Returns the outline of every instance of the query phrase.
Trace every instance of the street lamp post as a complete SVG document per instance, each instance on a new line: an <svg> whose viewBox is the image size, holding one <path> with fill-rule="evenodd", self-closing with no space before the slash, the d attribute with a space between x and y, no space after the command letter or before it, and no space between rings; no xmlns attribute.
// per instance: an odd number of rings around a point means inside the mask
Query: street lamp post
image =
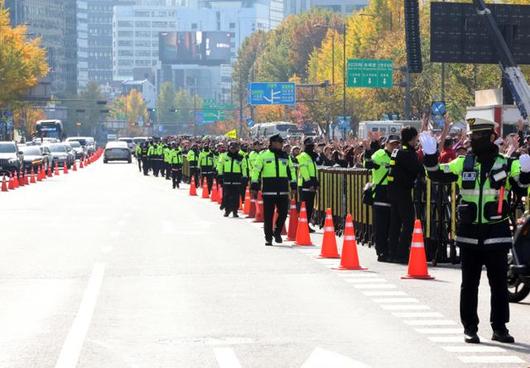
<svg viewBox="0 0 530 368"><path fill-rule="evenodd" d="M347 75L346 60L346 24L343 24L342 32L343 34L343 98L342 115L343 119L346 119L346 79ZM332 139L334 139L334 130L332 133Z"/></svg>

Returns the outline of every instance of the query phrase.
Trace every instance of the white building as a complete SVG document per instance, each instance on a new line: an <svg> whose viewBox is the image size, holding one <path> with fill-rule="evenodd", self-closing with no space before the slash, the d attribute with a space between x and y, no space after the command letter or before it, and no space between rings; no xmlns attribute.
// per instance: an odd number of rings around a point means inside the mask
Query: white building
<svg viewBox="0 0 530 368"><path fill-rule="evenodd" d="M84 89L88 83L89 79L88 68L88 56L89 58L88 49L88 5L87 0L76 0L76 19L77 41L77 87L78 91Z"/></svg>
<svg viewBox="0 0 530 368"><path fill-rule="evenodd" d="M285 0L285 15L298 14L305 12L312 8L320 8L329 10L346 15L348 15L361 9L368 5L368 0Z"/></svg>

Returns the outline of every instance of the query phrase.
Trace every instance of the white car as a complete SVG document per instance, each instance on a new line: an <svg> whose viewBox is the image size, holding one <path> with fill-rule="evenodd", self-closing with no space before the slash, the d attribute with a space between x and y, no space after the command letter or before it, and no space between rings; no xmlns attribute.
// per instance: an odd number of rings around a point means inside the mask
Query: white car
<svg viewBox="0 0 530 368"><path fill-rule="evenodd" d="M131 164L132 160L132 156L131 151L128 146L126 142L120 141L113 141L107 143L105 147L103 158L104 163L108 163L110 161L126 161Z"/></svg>

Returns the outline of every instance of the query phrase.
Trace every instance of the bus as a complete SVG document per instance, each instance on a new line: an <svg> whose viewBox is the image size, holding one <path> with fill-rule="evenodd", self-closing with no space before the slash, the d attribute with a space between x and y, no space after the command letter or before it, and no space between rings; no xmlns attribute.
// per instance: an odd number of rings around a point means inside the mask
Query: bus
<svg viewBox="0 0 530 368"><path fill-rule="evenodd" d="M53 119L51 120L38 120L36 123L36 138L54 138L62 141L65 137L62 120Z"/></svg>
<svg viewBox="0 0 530 368"><path fill-rule="evenodd" d="M280 134L283 138L287 138L289 136L289 132L292 130L293 132L297 130L297 125L291 122L277 121L279 122L268 122L255 124L250 130L250 136L253 138L267 138L271 136L276 134Z"/></svg>

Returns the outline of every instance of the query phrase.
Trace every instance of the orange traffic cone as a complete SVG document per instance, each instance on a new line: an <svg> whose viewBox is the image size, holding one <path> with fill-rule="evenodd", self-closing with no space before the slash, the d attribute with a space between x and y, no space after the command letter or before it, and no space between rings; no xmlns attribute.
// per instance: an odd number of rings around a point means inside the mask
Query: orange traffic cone
<svg viewBox="0 0 530 368"><path fill-rule="evenodd" d="M223 187L221 186L218 191L218 199L217 203L220 205L222 204L223 198Z"/></svg>
<svg viewBox="0 0 530 368"><path fill-rule="evenodd" d="M39 166L37 177L37 181L42 181L43 179L43 170L42 166L43 165Z"/></svg>
<svg viewBox="0 0 530 368"><path fill-rule="evenodd" d="M368 268L363 268L359 263L358 253L354 227L351 214L348 214L346 218L345 225L343 240L342 254L340 266L335 269L340 270L365 270Z"/></svg>
<svg viewBox="0 0 530 368"><path fill-rule="evenodd" d="M422 228L420 220L416 218L415 222L412 241L411 244L408 268L408 272L406 276L402 276L402 279L435 279L428 274L428 270L426 258Z"/></svg>
<svg viewBox="0 0 530 368"><path fill-rule="evenodd" d="M203 177L202 186L202 193L201 198L204 199L208 199L209 197L208 186L207 181L205 177Z"/></svg>
<svg viewBox="0 0 530 368"><path fill-rule="evenodd" d="M256 210L255 217L253 222L258 223L264 222L263 203L263 197L261 192L262 191L258 192L258 197L256 203Z"/></svg>
<svg viewBox="0 0 530 368"><path fill-rule="evenodd" d="M57 162L55 166L54 175L58 176L59 175L58 162Z"/></svg>
<svg viewBox="0 0 530 368"><path fill-rule="evenodd" d="M20 184L18 176L18 174L16 173L13 174L14 182L14 187L15 189L19 188Z"/></svg>
<svg viewBox="0 0 530 368"><path fill-rule="evenodd" d="M76 161L74 159L73 168L72 169L74 172L77 171Z"/></svg>
<svg viewBox="0 0 530 368"><path fill-rule="evenodd" d="M277 220L279 215L277 209L276 209L274 213L273 220L273 225L275 226ZM281 233L281 235L287 235L286 227L285 226L285 222L284 222Z"/></svg>
<svg viewBox="0 0 530 368"><path fill-rule="evenodd" d="M80 161L80 169L84 168L84 161L82 158Z"/></svg>
<svg viewBox="0 0 530 368"><path fill-rule="evenodd" d="M27 169L24 172L24 185L30 185L29 177Z"/></svg>
<svg viewBox="0 0 530 368"><path fill-rule="evenodd" d="M251 196L250 205L249 213L247 217L248 218L255 218L256 212L256 199L252 197Z"/></svg>
<svg viewBox="0 0 530 368"><path fill-rule="evenodd" d="M24 175L24 173L22 170L20 173L20 177L16 180L18 180L18 186L20 186L21 187L26 185L26 179Z"/></svg>
<svg viewBox="0 0 530 368"><path fill-rule="evenodd" d="M340 258L337 248L337 245L333 221L332 212L330 208L326 209L326 214L324 228L324 234L322 243L321 250L320 258Z"/></svg>
<svg viewBox="0 0 530 368"><path fill-rule="evenodd" d="M13 176L10 174L8 185L8 190L13 190L15 189L15 185Z"/></svg>
<svg viewBox="0 0 530 368"><path fill-rule="evenodd" d="M191 179L189 191L189 195L192 196L197 196L195 183L194 176L192 176Z"/></svg>
<svg viewBox="0 0 530 368"><path fill-rule="evenodd" d="M288 241L294 241L296 240L296 236L298 221L298 215L296 207L296 202L293 198L291 201L289 217L288 235Z"/></svg>
<svg viewBox="0 0 530 368"><path fill-rule="evenodd" d="M211 193L210 198L212 202L217 202L219 194L218 191L216 179L214 179Z"/></svg>
<svg viewBox="0 0 530 368"><path fill-rule="evenodd" d="M2 192L7 192L8 190L8 184L6 180L6 176L4 175L3 177L1 189Z"/></svg>
<svg viewBox="0 0 530 368"><path fill-rule="evenodd" d="M308 222L307 218L307 214L305 206L305 202L302 202L301 206L296 235L295 244L301 246L313 246L312 242L310 238Z"/></svg>
<svg viewBox="0 0 530 368"><path fill-rule="evenodd" d="M63 172L64 174L68 174L68 168L66 162L63 164Z"/></svg>
<svg viewBox="0 0 530 368"><path fill-rule="evenodd" d="M245 199L243 208L243 212L245 215L249 215L250 211L251 200L250 195L249 187L247 186L245 193Z"/></svg>
<svg viewBox="0 0 530 368"><path fill-rule="evenodd" d="M30 177L30 183L32 184L36 183L35 174L33 167L31 168Z"/></svg>
<svg viewBox="0 0 530 368"><path fill-rule="evenodd" d="M52 164L48 164L48 171L47 175L48 177L52 177L53 176L52 169Z"/></svg>

